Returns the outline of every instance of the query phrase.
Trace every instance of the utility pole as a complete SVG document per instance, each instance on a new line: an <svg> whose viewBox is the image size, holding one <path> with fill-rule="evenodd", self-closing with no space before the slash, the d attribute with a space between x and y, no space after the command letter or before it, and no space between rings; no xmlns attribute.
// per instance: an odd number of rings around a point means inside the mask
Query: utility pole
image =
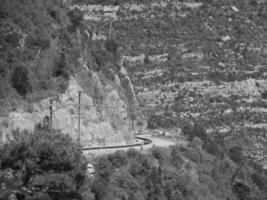
<svg viewBox="0 0 267 200"><path fill-rule="evenodd" d="M81 100L81 91L79 91L78 94L78 141L80 144L80 110L81 104L80 106Z"/></svg>
<svg viewBox="0 0 267 200"><path fill-rule="evenodd" d="M2 131L0 129L0 147L4 142L4 136L3 138L4 135Z"/></svg>
<svg viewBox="0 0 267 200"><path fill-rule="evenodd" d="M132 131L134 131L134 119L135 113L134 111L135 109L133 105L132 110L131 119Z"/></svg>
<svg viewBox="0 0 267 200"><path fill-rule="evenodd" d="M108 37L110 43L111 38L112 28L112 20L110 24L109 35L109 39Z"/></svg>
<svg viewBox="0 0 267 200"><path fill-rule="evenodd" d="M130 111L130 107L128 104L128 129L130 133L131 131L131 120Z"/></svg>
<svg viewBox="0 0 267 200"><path fill-rule="evenodd" d="M50 108L49 106L50 112L50 116L49 121L50 119L49 125L50 129L52 129L52 125L53 111L53 99L50 99Z"/></svg>

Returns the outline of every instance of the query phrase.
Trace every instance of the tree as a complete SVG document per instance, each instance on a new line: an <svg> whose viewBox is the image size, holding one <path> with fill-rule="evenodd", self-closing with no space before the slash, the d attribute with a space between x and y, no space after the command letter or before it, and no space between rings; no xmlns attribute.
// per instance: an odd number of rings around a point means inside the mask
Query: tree
<svg viewBox="0 0 267 200"><path fill-rule="evenodd" d="M232 185L232 190L235 195L236 195L239 200L247 200L251 199L250 196L250 187L245 184L241 182L237 182Z"/></svg>
<svg viewBox="0 0 267 200"><path fill-rule="evenodd" d="M21 66L15 68L11 76L12 85L17 91L20 95L25 96L31 89L31 85L29 81L28 72L27 68L23 66L19 67Z"/></svg>
<svg viewBox="0 0 267 200"><path fill-rule="evenodd" d="M62 53L58 62L57 61L53 70L53 76L57 77L61 76L65 78L66 79L68 79L71 72L70 65L67 63L66 58L66 54Z"/></svg>
<svg viewBox="0 0 267 200"><path fill-rule="evenodd" d="M72 24L74 29L75 29L80 25L83 20L83 13L77 8L74 9L68 12L68 15L70 20Z"/></svg>
<svg viewBox="0 0 267 200"><path fill-rule="evenodd" d="M243 161L244 157L243 159L242 147L237 146L232 148L229 150L229 157L235 162L239 164L243 164Z"/></svg>
<svg viewBox="0 0 267 200"><path fill-rule="evenodd" d="M194 137L198 137L205 142L208 140L208 135L207 137L206 131L203 124L202 125L201 121L193 121L193 123L192 123L185 121L183 125L182 123L182 130L184 134L188 136L190 141L192 141Z"/></svg>
<svg viewBox="0 0 267 200"><path fill-rule="evenodd" d="M106 39L105 45L107 50L114 53L116 52L119 46L118 42L116 40L112 39L108 39L107 41Z"/></svg>
<svg viewBox="0 0 267 200"><path fill-rule="evenodd" d="M126 153L123 151L119 151L121 150L117 151L113 154L108 155L108 159L111 163L113 166L118 168L124 166L128 164L128 161Z"/></svg>
<svg viewBox="0 0 267 200"><path fill-rule="evenodd" d="M19 184L16 190L23 194L28 199L82 199L80 189L83 185L85 180L86 165L86 161L82 154L82 150L80 146L73 142L71 138L57 131L51 130L35 130L35 133L21 132L15 132L14 137L9 143L4 145L0 150L0 172L6 170L11 170L13 176Z"/></svg>

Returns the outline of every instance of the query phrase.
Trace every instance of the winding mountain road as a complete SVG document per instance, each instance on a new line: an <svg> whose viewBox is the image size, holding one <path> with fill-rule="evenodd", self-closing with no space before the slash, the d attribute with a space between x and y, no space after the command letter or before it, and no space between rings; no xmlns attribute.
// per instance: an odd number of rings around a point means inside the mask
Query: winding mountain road
<svg viewBox="0 0 267 200"><path fill-rule="evenodd" d="M167 147L177 144L173 141L171 141L163 138L155 137L148 133L149 134L141 135L140 137L136 137L139 141L136 146L132 145L118 146L119 147L114 146L110 147L106 147L100 148L102 147L94 148L84 148L83 152L84 152L85 155L97 155L108 154L116 152L118 150L127 150L131 148L142 151L146 151L152 147L152 146L163 147ZM145 144L143 140L147 140L145 142ZM147 141L149 141L150 142L146 142ZM139 144L141 143L142 145Z"/></svg>

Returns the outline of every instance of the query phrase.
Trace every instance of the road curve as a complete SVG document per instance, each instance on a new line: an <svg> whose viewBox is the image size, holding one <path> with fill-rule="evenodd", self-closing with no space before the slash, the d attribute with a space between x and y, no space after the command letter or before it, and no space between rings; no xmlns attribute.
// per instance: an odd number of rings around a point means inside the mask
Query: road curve
<svg viewBox="0 0 267 200"><path fill-rule="evenodd" d="M109 146L93 147L83 147L83 149L84 151L89 150L93 150L110 149L127 148L138 147L138 146L140 147L146 145L148 145L152 143L152 140L145 137L136 136L135 138L138 140L139 140L139 142L134 144L124 145L113 146Z"/></svg>
<svg viewBox="0 0 267 200"><path fill-rule="evenodd" d="M152 135L150 134L146 134L141 136L136 136L137 139L143 143L143 144L138 143L138 144L131 145L117 146L101 147L87 148L83 148L83 151L85 155L97 155L108 154L116 152L118 150L127 150L131 148L142 151L145 151L149 149L153 146L162 147L168 147L176 144L175 143L175 142L161 138L156 137L152 137Z"/></svg>

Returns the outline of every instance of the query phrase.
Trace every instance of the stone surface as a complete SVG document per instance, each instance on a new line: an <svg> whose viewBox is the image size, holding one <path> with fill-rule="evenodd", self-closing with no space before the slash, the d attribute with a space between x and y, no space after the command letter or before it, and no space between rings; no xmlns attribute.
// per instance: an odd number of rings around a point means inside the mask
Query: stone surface
<svg viewBox="0 0 267 200"><path fill-rule="evenodd" d="M91 96L84 91L81 96L81 124L80 129L81 143L85 146L101 146L133 143L134 139L133 134L130 133L128 129L127 106L125 102L121 98L116 90L111 85L102 86L98 86L104 91L101 91L104 95L103 103L100 105L96 104ZM53 113L52 128L60 130L65 134L67 134L74 139L77 139L78 133L78 92L83 91L82 87L78 84L74 78L70 79L68 88L63 95L59 95L53 99ZM10 113L8 117L0 119L2 126L3 133L2 140L6 140L13 130L26 130L32 132L37 123L41 123L42 125L45 116L49 116L50 99L45 99L33 105L34 111L31 113L20 111Z"/></svg>

